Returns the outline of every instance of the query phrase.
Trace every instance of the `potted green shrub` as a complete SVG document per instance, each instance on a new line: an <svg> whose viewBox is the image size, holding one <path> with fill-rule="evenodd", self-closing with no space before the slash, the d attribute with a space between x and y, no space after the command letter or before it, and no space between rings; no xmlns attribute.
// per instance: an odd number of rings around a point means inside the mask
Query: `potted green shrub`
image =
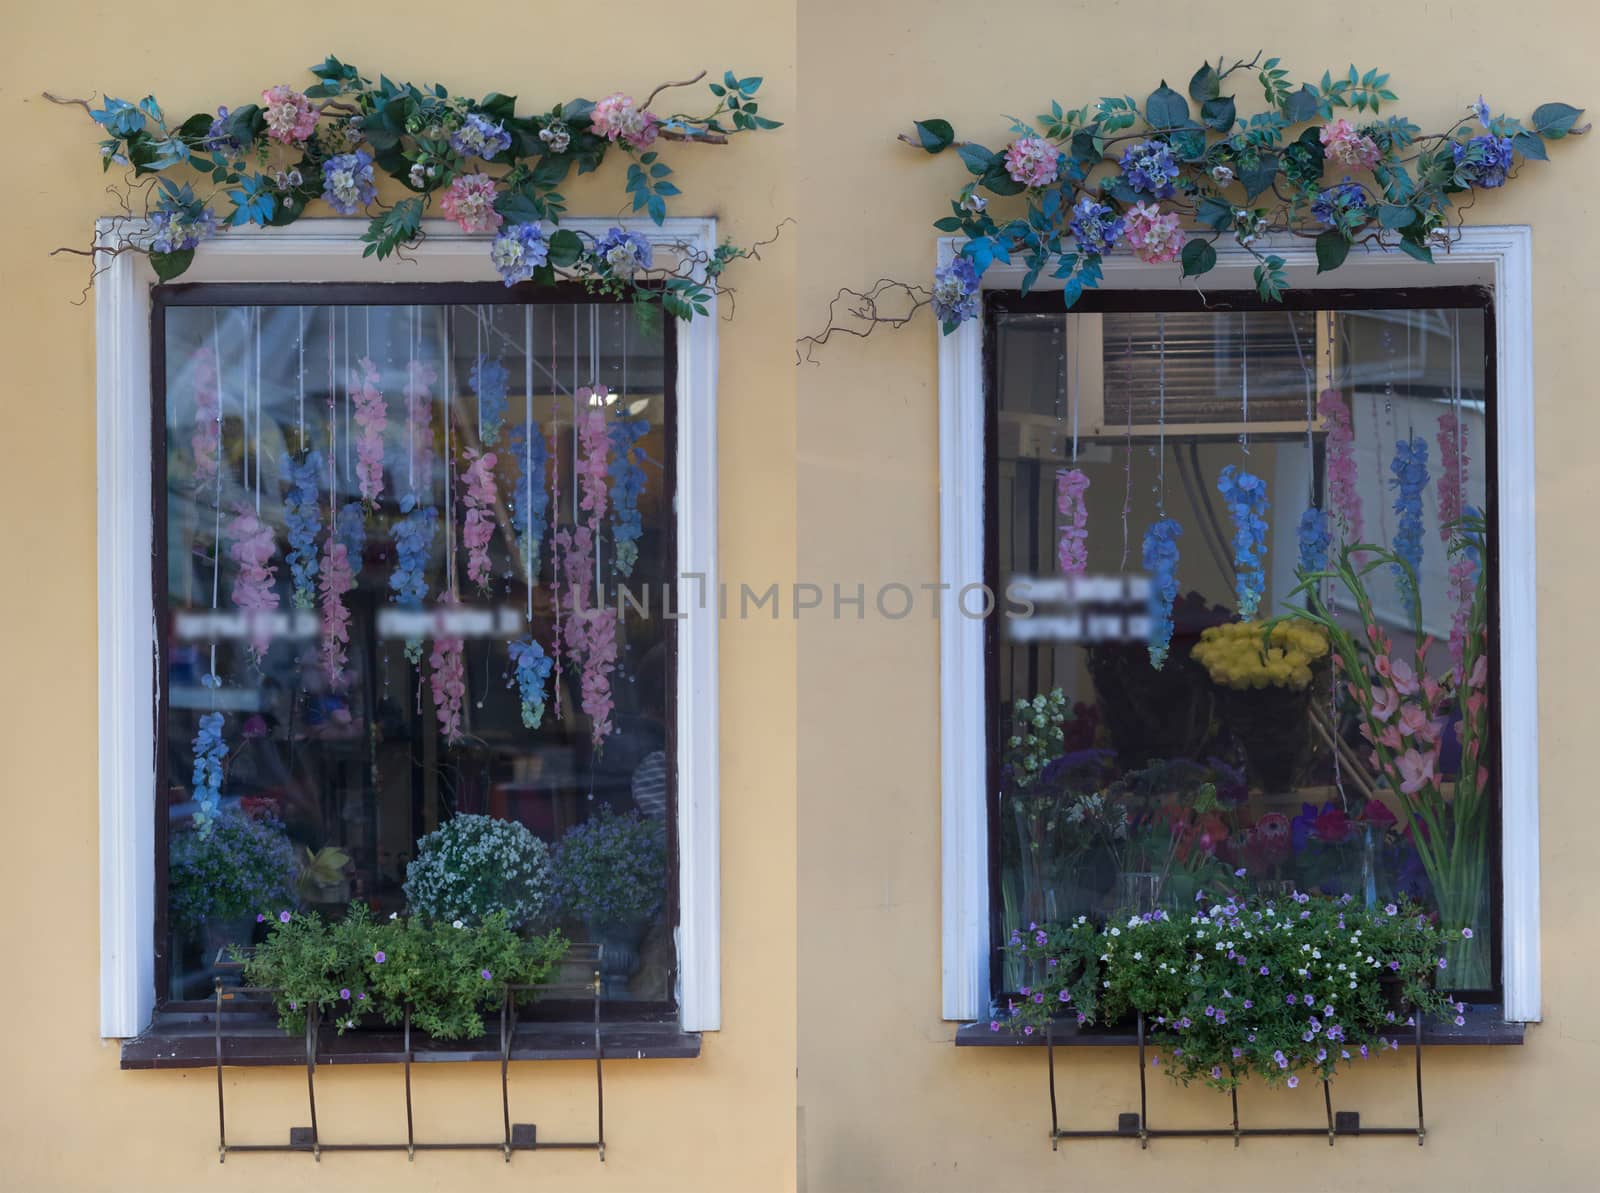
<svg viewBox="0 0 1600 1193"><path fill-rule="evenodd" d="M257 912L293 902L297 867L295 852L280 821L268 812L249 813L228 807L202 827L187 825L174 829L169 846L169 920L179 940L198 942L206 951L207 966L226 945L248 943L253 933Z"/></svg>
<svg viewBox="0 0 1600 1193"><path fill-rule="evenodd" d="M603 809L600 814L570 829L557 846L554 863L555 887L563 912L584 924L592 940L600 945L603 989L607 997L623 996L628 982L639 966L638 948L664 900L667 854L664 824L633 812L619 815Z"/></svg>

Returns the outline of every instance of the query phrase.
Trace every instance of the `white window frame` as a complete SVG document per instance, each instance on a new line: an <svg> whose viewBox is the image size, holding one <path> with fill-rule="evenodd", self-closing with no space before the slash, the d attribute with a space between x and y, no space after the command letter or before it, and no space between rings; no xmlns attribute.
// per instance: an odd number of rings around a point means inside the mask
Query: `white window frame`
<svg viewBox="0 0 1600 1193"><path fill-rule="evenodd" d="M1283 258L1295 289L1471 285L1492 287L1496 322L1496 387L1500 643L1499 670L1500 754L1503 790L1502 879L1504 1018L1517 1023L1541 1019L1539 873L1537 615L1536 605L1532 236L1528 226L1470 226L1432 266L1393 252L1354 253L1338 272L1317 276L1314 247L1307 240L1281 236L1258 247ZM951 608L941 620L942 1013L946 1020L973 1020L989 1014L990 957L984 624ZM982 321L974 319L939 340L940 577L952 595L984 582L984 382ZM1105 258L1103 290L1174 289L1182 285L1173 269L1148 266L1120 252ZM1252 290L1255 258L1237 244L1218 242L1218 266L1198 280L1201 290ZM983 275L983 289L1018 290L1024 267L995 264ZM949 236L938 241L937 262L942 267L958 253L961 241ZM1036 288L1059 288L1060 283L1041 280Z"/></svg>
<svg viewBox="0 0 1600 1193"><path fill-rule="evenodd" d="M117 254L95 283L97 343L98 600L101 1036L131 1038L150 1024L155 1004L154 937L155 688L161 673L156 651L152 566L150 290L157 280L144 253ZM679 1019L685 1032L720 1028L720 953L718 620L706 593L717 591L717 310L712 297L706 315L678 325L676 461L678 584L676 728L677 753L679 922L677 937ZM467 235L445 220L425 220L426 241L405 260L361 257L364 220L315 218L280 229L234 229L201 247L183 282L399 283L496 281L484 236ZM710 254L718 244L714 219L673 218L663 224L625 223L649 239L658 256ZM100 220L96 241L112 249L144 236L144 221ZM570 218L562 226L598 237L618 221Z"/></svg>

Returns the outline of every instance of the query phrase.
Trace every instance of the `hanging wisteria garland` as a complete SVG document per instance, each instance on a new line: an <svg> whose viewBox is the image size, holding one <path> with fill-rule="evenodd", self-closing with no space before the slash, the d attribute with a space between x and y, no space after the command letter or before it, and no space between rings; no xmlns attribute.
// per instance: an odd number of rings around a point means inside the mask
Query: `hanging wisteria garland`
<svg viewBox="0 0 1600 1193"><path fill-rule="evenodd" d="M1044 274L1061 282L1067 307L1102 280L1102 258L1124 244L1143 263L1180 263L1180 277L1202 276L1217 265L1216 241L1227 236L1257 260L1253 280L1263 301L1279 301L1288 284L1284 259L1259 247L1265 234L1282 232L1314 240L1319 274L1342 266L1353 247L1395 249L1427 263L1454 238L1456 197L1505 185L1519 160L1546 160L1546 143L1589 131L1577 122L1583 110L1559 102L1541 105L1527 122L1491 111L1481 98L1442 133L1427 134L1404 116L1379 114L1394 100L1385 72L1356 70L1296 85L1278 59L1258 56L1248 61L1205 63L1189 80L1187 97L1163 83L1141 104L1125 95L1066 111L1057 101L1033 123L1014 118L1011 141L1001 152L958 138L948 120L926 118L899 139L935 155L953 148L971 176L934 227L965 238L955 259L936 272L930 303L946 334L977 314L980 279L993 262L1022 263L1024 293ZM1256 72L1266 110L1243 116L1222 84L1238 72ZM1021 197L1017 213L997 216L989 210L990 198Z"/></svg>
<svg viewBox="0 0 1600 1193"><path fill-rule="evenodd" d="M383 489L384 439L387 426L387 410L379 385L379 373L374 361L363 356L358 362L358 370L351 370L349 386L356 427L357 473L361 498L370 510L376 508Z"/></svg>
<svg viewBox="0 0 1600 1193"><path fill-rule="evenodd" d="M1398 521L1393 540L1393 551L1408 565L1409 569L1397 565L1390 565L1408 618L1413 618L1420 598L1421 567L1424 551L1422 515L1422 493L1429 481L1427 441L1419 436L1397 440L1391 467L1390 483L1396 494L1393 505Z"/></svg>
<svg viewBox="0 0 1600 1193"><path fill-rule="evenodd" d="M1469 463L1466 425L1454 411L1439 416L1437 438L1440 451L1440 472L1437 483L1439 535L1448 553L1455 542L1464 516L1475 516L1475 511L1464 503L1462 490ZM1452 552L1448 568L1451 601L1453 606L1450 645L1451 654L1459 683L1461 676L1468 619L1476 582L1477 552L1470 547Z"/></svg>
<svg viewBox="0 0 1600 1193"><path fill-rule="evenodd" d="M591 721L591 742L598 748L611 733L613 705L610 677L617 660L616 609L593 607L595 572L601 532L608 506L607 466L610 441L602 408L609 393L605 386L579 387L575 396L578 447L574 467L582 522L572 530L562 529L554 537L559 549L557 586L558 602L566 605L567 616L558 634L567 657L580 669L580 706Z"/></svg>
<svg viewBox="0 0 1600 1193"><path fill-rule="evenodd" d="M1310 505L1303 513L1297 526L1297 543L1298 547L1297 568L1300 573L1308 574L1324 570L1328 564L1331 541L1330 520L1326 511Z"/></svg>
<svg viewBox="0 0 1600 1193"><path fill-rule="evenodd" d="M611 481L610 500L612 515L613 571L618 577L631 577L637 560L643 528L638 502L644 487L645 475L637 460L641 450L638 445L649 429L648 420L622 417L611 422L608 429L610 439L611 459L608 469Z"/></svg>
<svg viewBox="0 0 1600 1193"><path fill-rule="evenodd" d="M1268 526L1264 516L1268 506L1265 483L1261 478L1233 465L1227 465L1221 471L1217 487L1224 499L1234 528L1232 543L1236 594L1240 618L1251 620L1258 610L1265 584L1263 562L1267 549L1266 541Z"/></svg>
<svg viewBox="0 0 1600 1193"><path fill-rule="evenodd" d="M220 810L221 790L227 749L223 736L224 717L221 712L212 711L201 715L193 744L194 758L192 777L193 798L196 808L193 819L196 829L202 837L209 835L213 822Z"/></svg>
<svg viewBox="0 0 1600 1193"><path fill-rule="evenodd" d="M615 242L560 226L567 202L560 189L571 175L595 171L614 150L629 159L624 190L632 210L662 224L668 199L681 194L658 145L667 141L723 146L735 135L781 127L758 110L762 77L726 73L709 87L713 100L708 114L656 113L650 105L666 90L695 84L706 76L658 86L641 104L619 91L598 102L577 98L535 114L517 115L517 97L493 92L480 99L452 94L442 86L397 83L380 74L376 84L352 65L331 56L309 71L319 81L302 92L282 83L262 91L259 102L199 113L172 124L152 95L136 103L109 97L97 108L82 99L46 99L84 107L105 135L99 146L104 169L122 165L132 171L118 191L126 211L142 208L149 221L132 246L148 253L159 279L170 280L187 271L200 244L232 226L281 227L300 219L319 198L340 215L370 214L363 254L380 258L418 246L425 236L422 221L432 203L467 232L496 233L488 254L507 285L575 278L592 288L661 307L680 319L706 314L726 265L754 252L727 242L704 254L681 248L676 263L661 269L631 253L618 256ZM378 170L411 193L388 206L378 200ZM118 250L96 246L88 255Z"/></svg>
<svg viewBox="0 0 1600 1193"><path fill-rule="evenodd" d="M548 514L549 498L546 483L546 467L548 452L543 432L537 422L514 425L510 434L510 453L521 474L511 489L510 510L512 527L517 538L518 552L529 582L539 575L541 567L540 553Z"/></svg>
<svg viewBox="0 0 1600 1193"><path fill-rule="evenodd" d="M434 639L433 649L430 655L432 695L442 734L447 743L454 744L463 738L462 706L466 690L465 681L464 638L451 634L439 634ZM453 593L446 592L441 598L442 612L446 615L460 603Z"/></svg>
<svg viewBox="0 0 1600 1193"><path fill-rule="evenodd" d="M1168 656L1174 627L1172 609L1178 595L1177 569L1180 555L1177 540L1182 536L1182 526L1174 519L1163 515L1151 524L1144 536L1141 556L1142 564L1149 576L1149 621L1148 648L1151 665L1158 670L1163 668Z"/></svg>
<svg viewBox="0 0 1600 1193"><path fill-rule="evenodd" d="M217 479L221 456L221 423L217 365L213 352L208 348L199 348L191 356L191 370L195 407L191 444L193 455L193 485L196 491L211 486Z"/></svg>
<svg viewBox="0 0 1600 1193"><path fill-rule="evenodd" d="M546 700L545 694L553 668L553 662L536 639L530 636L509 642L507 648L513 667L513 675L508 684L516 689L519 697L521 718L525 728L536 729L542 724Z"/></svg>
<svg viewBox="0 0 1600 1193"><path fill-rule="evenodd" d="M321 532L322 522L318 493L323 467L323 455L314 449L297 462L287 454L281 460L281 475L286 484L283 502L284 518L289 546L286 558L293 586L292 601L294 609L307 610L315 607L318 569L317 540Z"/></svg>
<svg viewBox="0 0 1600 1193"><path fill-rule="evenodd" d="M488 588L492 565L489 548L494 534L497 491L494 469L497 461L496 453L469 448L464 451L469 465L461 472L462 502L465 511L462 533L462 541L467 553L467 577L482 590Z"/></svg>
<svg viewBox="0 0 1600 1193"><path fill-rule="evenodd" d="M479 437L484 446L494 446L498 441L506 411L509 379L509 371L501 361L491 358L486 360L480 358L472 367L468 380L478 401Z"/></svg>
<svg viewBox="0 0 1600 1193"><path fill-rule="evenodd" d="M251 655L258 664L264 658L272 640L272 612L279 607L279 597L273 587L277 569L271 561L276 552L274 532L271 526L263 522L255 510L241 504L227 525L226 532L230 541L228 555L238 566L230 594L234 605L246 614Z"/></svg>
<svg viewBox="0 0 1600 1193"><path fill-rule="evenodd" d="M1090 484L1089 477L1078 468L1057 470L1057 511L1062 520L1058 531L1057 560L1061 574L1070 576L1082 574L1087 565L1088 518L1085 493Z"/></svg>
<svg viewBox="0 0 1600 1193"><path fill-rule="evenodd" d="M1357 542L1362 540L1364 525L1361 498L1358 487L1358 473L1354 453L1354 435L1351 411L1342 393L1334 389L1327 389L1319 397L1317 407L1326 432L1325 440L1328 500L1332 510L1338 516L1342 541Z"/></svg>

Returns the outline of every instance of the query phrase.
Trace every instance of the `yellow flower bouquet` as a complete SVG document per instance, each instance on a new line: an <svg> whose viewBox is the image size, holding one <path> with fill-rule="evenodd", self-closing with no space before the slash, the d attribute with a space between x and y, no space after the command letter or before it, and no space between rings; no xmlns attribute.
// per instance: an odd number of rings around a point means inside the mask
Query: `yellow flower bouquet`
<svg viewBox="0 0 1600 1193"><path fill-rule="evenodd" d="M1311 684L1313 667L1330 653L1327 636L1319 627L1282 621L1268 627L1261 622L1243 621L1206 628L1192 652L1192 658L1206 668L1213 683L1236 690L1262 689L1272 687L1303 691Z"/></svg>

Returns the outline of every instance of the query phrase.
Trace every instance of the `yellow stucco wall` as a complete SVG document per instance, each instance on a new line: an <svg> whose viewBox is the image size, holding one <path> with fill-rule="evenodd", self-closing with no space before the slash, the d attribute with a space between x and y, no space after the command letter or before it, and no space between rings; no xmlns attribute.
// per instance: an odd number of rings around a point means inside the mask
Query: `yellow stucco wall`
<svg viewBox="0 0 1600 1193"><path fill-rule="evenodd" d="M1599 899L1592 772L1594 650L1573 635L1591 620L1596 569L1590 513L1600 498L1590 289L1600 244L1594 221L1600 144L1565 143L1503 192L1481 198L1470 218L1534 226L1535 263L1545 1024L1530 1029L1524 1049L1429 1052L1429 1143L1250 1140L1236 1153L1229 1142L1081 1143L1050 1152L1044 1059L1035 1051L956 1050L940 1016L938 638L932 618L813 617L800 622L800 1037L803 1170L810 1190L1247 1189L1595 1189L1593 1076L1600 1046L1591 1008L1600 968L1592 943ZM1180 90L1202 58L1268 51L1302 76L1355 64L1391 70L1400 110L1428 129L1441 128L1483 89L1494 106L1525 115L1546 99L1600 107L1591 56L1599 27L1592 6L1570 3L1192 4L1013 0L987 7L950 0L870 5L837 0L800 3L801 330L810 331L839 285L864 286L881 276L925 279L932 267L932 220L966 177L960 163L893 143L914 117L942 116L987 145L1006 140L1006 112L1030 118L1054 97L1073 107L1104 94L1146 94L1163 75ZM913 328L832 343L800 377L800 576L855 584L935 580L938 572L936 330L926 315ZM1075 1125L1105 1127L1137 1103L1136 1077L1126 1051L1073 1052L1061 1096ZM1404 1121L1409 1091L1402 1057L1341 1086L1338 1103L1373 1121ZM1225 1099L1155 1083L1151 1111L1169 1125L1226 1122ZM1243 1108L1260 1122L1316 1124L1323 1113L1319 1091L1306 1085L1294 1094L1246 1093ZM1261 98L1250 80L1240 82L1241 108Z"/></svg>
<svg viewBox="0 0 1600 1193"><path fill-rule="evenodd" d="M7 851L0 869L0 946L0 1187L8 1190L389 1189L785 1189L794 1183L794 642L790 623L728 622L722 637L723 1026L696 1061L614 1062L607 1072L608 1161L584 1153L436 1155L326 1156L239 1156L218 1167L210 1073L121 1073L117 1047L97 1039L96 605L93 306L73 306L85 279L79 258L47 258L53 246L87 243L94 217L112 212L95 156L95 132L80 110L49 106L38 93L141 95L153 89L171 112L240 104L276 81L310 82L303 69L331 51L368 69L479 94L494 89L522 95L525 109L618 87L636 95L705 67L763 74L772 116L794 111L793 6L756 0L733 20L715 3L567 5L505 3L334 5L288 0L262 8L151 2L127 7L74 1L4 7L0 35L0 116L9 184L1 189L3 286L0 479L6 581L0 600L9 681L0 700ZM737 321L725 324L721 355L721 558L727 575L788 579L794 565L793 238L737 277ZM671 155L686 194L677 212L720 217L723 231L743 243L765 237L794 208L785 164L787 131L721 150L684 147ZM494 1066L427 1066L417 1072L417 1117L434 1138L481 1138L499 1119ZM324 1138L393 1138L404 1119L396 1068L319 1074ZM513 1095L545 1137L576 1136L592 1125L592 1074L580 1065L516 1065ZM230 1135L275 1141L304 1117L304 1075L289 1071L230 1073ZM573 214L606 215L620 206L621 169L609 162L603 183L571 189Z"/></svg>

